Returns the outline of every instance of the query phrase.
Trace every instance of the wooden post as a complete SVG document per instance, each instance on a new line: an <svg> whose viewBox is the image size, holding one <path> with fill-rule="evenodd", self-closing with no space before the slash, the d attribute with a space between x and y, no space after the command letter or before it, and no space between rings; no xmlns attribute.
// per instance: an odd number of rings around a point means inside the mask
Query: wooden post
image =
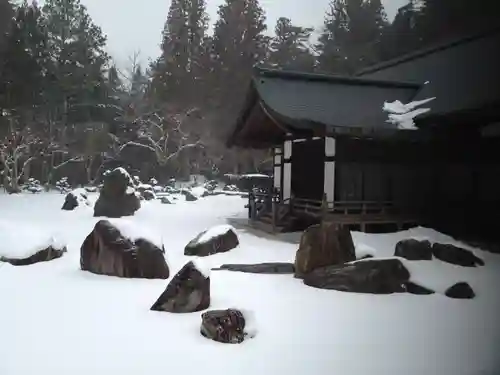
<svg viewBox="0 0 500 375"><path fill-rule="evenodd" d="M328 212L328 207L327 194L325 193L324 192L321 207L321 219L322 221L326 221L327 216Z"/></svg>
<svg viewBox="0 0 500 375"><path fill-rule="evenodd" d="M277 203L273 196L272 199L272 230L274 234L276 232L276 228L277 210Z"/></svg>
<svg viewBox="0 0 500 375"><path fill-rule="evenodd" d="M249 219L253 220L254 218L254 212L253 214L254 208L254 196L252 191L250 191L248 197L248 215Z"/></svg>

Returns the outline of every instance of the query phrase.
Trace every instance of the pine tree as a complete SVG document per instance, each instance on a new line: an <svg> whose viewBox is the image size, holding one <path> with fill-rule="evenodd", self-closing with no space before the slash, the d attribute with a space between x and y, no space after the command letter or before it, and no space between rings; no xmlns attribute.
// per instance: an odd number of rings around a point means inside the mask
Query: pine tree
<svg viewBox="0 0 500 375"><path fill-rule="evenodd" d="M421 45L421 40L416 25L416 21L420 14L418 9L416 0L411 0L408 4L399 9L392 23L385 28L382 37L381 60L391 59L418 49Z"/></svg>
<svg viewBox="0 0 500 375"><path fill-rule="evenodd" d="M314 68L314 58L310 50L308 45L313 29L293 25L290 19L282 17L277 20L275 28L275 37L271 40L269 56L267 63L274 68L305 71L312 71Z"/></svg>
<svg viewBox="0 0 500 375"><path fill-rule="evenodd" d="M50 73L52 78L51 93L52 103L56 111L54 120L61 120L65 123L70 122L89 121L93 119L94 108L105 99L105 69L109 58L104 49L106 40L100 28L93 23L84 6L77 0L46 0L43 9L45 17L45 26L48 32L49 48L53 65Z"/></svg>
<svg viewBox="0 0 500 375"><path fill-rule="evenodd" d="M205 73L201 64L205 34L207 29L207 17L205 9L205 0L172 0L168 16L162 35L162 54L152 67L153 77L153 90L157 98L162 101L176 102L182 106L187 106L193 101L197 101L196 94L200 92L199 87Z"/></svg>
<svg viewBox="0 0 500 375"><path fill-rule="evenodd" d="M478 31L497 26L500 19L500 2L496 0L482 0L472 3L466 0L455 0L451 1L435 0L419 0L421 9L416 26L423 45L433 44L450 39L468 35Z"/></svg>
<svg viewBox="0 0 500 375"><path fill-rule="evenodd" d="M319 41L318 48L320 52L320 69L343 74L353 74L361 68L379 61L381 57L381 43L383 31L388 25L385 13L380 0L334 0L331 4L331 10L325 21L325 30Z"/></svg>
<svg viewBox="0 0 500 375"><path fill-rule="evenodd" d="M233 108L234 104L242 101L251 77L253 65L264 62L268 44L268 38L263 34L266 29L264 10L260 7L258 0L227 0L219 8L218 14L219 18L215 24L213 42L214 64L214 74L219 84L215 92L221 104L227 108Z"/></svg>
<svg viewBox="0 0 500 375"><path fill-rule="evenodd" d="M4 44L8 33L10 28L11 22L14 12L11 4L9 0L0 0L0 56L1 56Z"/></svg>
<svg viewBox="0 0 500 375"><path fill-rule="evenodd" d="M0 106L7 110L18 118L24 115L35 116L36 108L43 102L45 81L45 65L47 60L46 45L46 35L41 24L41 13L36 4L30 5L26 1L18 7L6 41L4 49L5 56L2 60L2 78L0 82Z"/></svg>

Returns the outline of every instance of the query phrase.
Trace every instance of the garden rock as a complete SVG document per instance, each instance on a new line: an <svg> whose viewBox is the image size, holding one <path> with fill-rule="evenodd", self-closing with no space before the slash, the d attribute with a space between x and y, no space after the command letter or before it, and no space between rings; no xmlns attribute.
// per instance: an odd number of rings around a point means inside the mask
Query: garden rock
<svg viewBox="0 0 500 375"><path fill-rule="evenodd" d="M188 262L172 279L164 291L150 309L153 311L162 311L174 313L186 313L200 311L206 309L210 306L210 278L198 269L193 262Z"/></svg>
<svg viewBox="0 0 500 375"><path fill-rule="evenodd" d="M239 241L233 227L226 225L213 227L206 231L200 233L192 240L187 244L184 251L184 255L191 256L207 256L218 253L230 251L239 245Z"/></svg>
<svg viewBox="0 0 500 375"><path fill-rule="evenodd" d="M202 321L200 329L200 333L205 337L212 340L223 343L237 344L243 342L246 335L244 331L245 325L245 318L242 312L236 309L229 309L225 310L214 310L203 313L201 317Z"/></svg>
<svg viewBox="0 0 500 375"><path fill-rule="evenodd" d="M298 251L296 252L295 263L295 277L302 278L315 269L326 266L337 265L356 260L355 250L351 234L348 228L344 226L340 226L334 223L323 222L324 223L311 226L305 230L302 235Z"/></svg>
<svg viewBox="0 0 500 375"><path fill-rule="evenodd" d="M380 260L369 260L359 261L352 263L318 268L304 276L304 282L306 285L322 289L330 289L347 292L360 293L383 294L400 293L406 291L406 286L410 277L410 273L398 259L384 259Z"/></svg>
<svg viewBox="0 0 500 375"><path fill-rule="evenodd" d="M112 171L106 173L104 177L104 184L101 190L100 195L94 207L94 217L103 216L115 218L126 216L132 216L140 207L140 198L136 195L132 180L127 172L122 168L117 168Z"/></svg>
<svg viewBox="0 0 500 375"><path fill-rule="evenodd" d="M145 239L137 239L135 242L127 238L114 226L107 220L100 220L95 226L93 230L86 238L81 247L80 264L82 270L91 272L97 274L129 278L162 279L167 279L169 276L169 269L164 256L164 250Z"/></svg>
<svg viewBox="0 0 500 375"><path fill-rule="evenodd" d="M394 255L400 257L410 260L418 261L419 260L432 260L433 253L432 252L432 247L431 243L427 240L421 241L414 239L407 239L400 241L396 244L395 253Z"/></svg>

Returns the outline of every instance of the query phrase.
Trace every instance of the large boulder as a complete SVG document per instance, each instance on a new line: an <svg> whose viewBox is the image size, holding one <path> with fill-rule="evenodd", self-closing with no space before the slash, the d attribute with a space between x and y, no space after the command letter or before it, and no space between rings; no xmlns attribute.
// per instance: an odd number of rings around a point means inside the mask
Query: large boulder
<svg viewBox="0 0 500 375"><path fill-rule="evenodd" d="M20 266L31 265L36 263L50 261L62 257L65 252L67 251L66 247L57 247L52 245L40 250L29 256L18 258L4 256L0 256L0 261L6 262L12 265L16 266Z"/></svg>
<svg viewBox="0 0 500 375"><path fill-rule="evenodd" d="M249 273L264 274L292 274L296 271L293 263L282 263L278 262L276 263L271 263L249 264L224 264L217 268L212 268L212 270L225 270L229 271Z"/></svg>
<svg viewBox="0 0 500 375"><path fill-rule="evenodd" d="M184 255L191 256L207 256L218 253L226 252L238 246L239 242L238 238L233 227L226 225L219 225L211 228L198 234L196 237L187 244L184 251Z"/></svg>
<svg viewBox="0 0 500 375"><path fill-rule="evenodd" d="M126 170L120 167L108 172L104 175L104 184L100 192L99 197L94 206L94 217L102 216L116 218L124 216L132 216L140 207L140 199L135 191L133 182L130 176Z"/></svg>
<svg viewBox="0 0 500 375"><path fill-rule="evenodd" d="M169 277L169 269L164 256L164 250L159 248L148 240L142 238L134 241L126 237L111 223L107 220L100 220L95 226L91 233L85 239L81 247L80 265L82 270L88 271L97 274L129 278L166 279Z"/></svg>
<svg viewBox="0 0 500 375"><path fill-rule="evenodd" d="M384 259L380 260L367 260L354 262L354 263L317 268L303 277L306 285L322 289L329 289L347 292L379 294L388 294L402 292L406 292L406 285L409 281L410 273L398 259Z"/></svg>
<svg viewBox="0 0 500 375"><path fill-rule="evenodd" d="M432 249L434 256L442 261L456 265L467 267L476 267L477 265L484 266L484 261L476 256L470 251L450 244L446 244L434 243Z"/></svg>
<svg viewBox="0 0 500 375"><path fill-rule="evenodd" d="M394 255L400 257L404 258L408 260L432 260L432 247L431 243L427 240L420 241L415 239L405 239L400 241L396 244L395 253Z"/></svg>
<svg viewBox="0 0 500 375"><path fill-rule="evenodd" d="M65 201L62 207L62 210L66 210L70 211L73 210L79 206L90 205L90 202L88 201L88 197L84 189L78 189L68 193L65 198Z"/></svg>
<svg viewBox="0 0 500 375"><path fill-rule="evenodd" d="M205 337L209 339L223 343L227 343L236 344L244 341L246 334L244 331L246 321L244 315L240 310L234 309L228 309L226 310L214 310L203 313L201 317L202 321L200 329L200 333Z"/></svg>
<svg viewBox="0 0 500 375"><path fill-rule="evenodd" d="M323 223L311 226L305 230L301 238L300 244L295 259L295 277L302 278L315 269L326 266L335 265L339 265L356 260L355 250L351 234L348 228L344 226L340 226L334 223L324 222Z"/></svg>
<svg viewBox="0 0 500 375"><path fill-rule="evenodd" d="M192 262L188 262L172 279L164 291L150 309L156 311L164 311L174 313L187 313L199 311L206 309L210 306L210 278L206 275Z"/></svg>

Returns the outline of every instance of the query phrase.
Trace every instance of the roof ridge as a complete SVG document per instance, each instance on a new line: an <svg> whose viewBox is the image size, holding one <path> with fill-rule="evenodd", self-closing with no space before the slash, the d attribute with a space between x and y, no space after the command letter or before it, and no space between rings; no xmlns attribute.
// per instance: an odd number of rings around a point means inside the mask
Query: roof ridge
<svg viewBox="0 0 500 375"><path fill-rule="evenodd" d="M500 26L495 26L478 32L443 42L419 49L415 51L407 53L395 58L391 59L363 68L355 73L355 77L360 77L365 74L373 73L380 70L388 68L409 61L424 57L433 53L452 48L459 45L468 43L500 33Z"/></svg>
<svg viewBox="0 0 500 375"><path fill-rule="evenodd" d="M255 67L254 81L257 81L259 77L278 78L288 80L297 80L315 82L335 83L372 86L391 87L400 87L417 88L421 87L421 83L384 80L373 79L357 77L319 73L315 73L276 69L272 69L261 67Z"/></svg>

